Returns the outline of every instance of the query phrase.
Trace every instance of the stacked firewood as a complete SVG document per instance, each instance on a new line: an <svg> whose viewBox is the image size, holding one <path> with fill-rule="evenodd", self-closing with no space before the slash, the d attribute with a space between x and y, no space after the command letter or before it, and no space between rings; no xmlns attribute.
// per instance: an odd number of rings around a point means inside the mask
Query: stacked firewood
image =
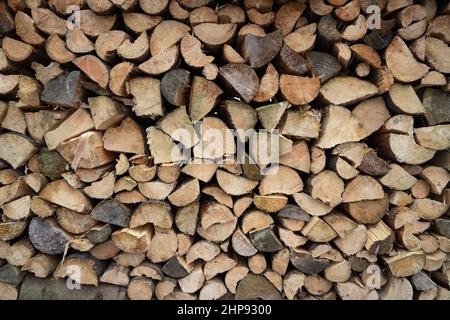
<svg viewBox="0 0 450 320"><path fill-rule="evenodd" d="M0 13L0 299L450 299L450 186L450 46L450 2L433 0L245 0L239 1L185 0L1 0ZM263 158L256 150L264 150L271 158ZM219 139L211 139L210 131L219 132ZM238 144L246 149L239 156Z"/></svg>

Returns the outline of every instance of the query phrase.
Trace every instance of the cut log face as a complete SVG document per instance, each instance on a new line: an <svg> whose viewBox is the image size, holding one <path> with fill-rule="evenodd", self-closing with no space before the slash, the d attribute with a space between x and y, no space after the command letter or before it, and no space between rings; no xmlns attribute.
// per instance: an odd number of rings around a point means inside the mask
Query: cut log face
<svg viewBox="0 0 450 320"><path fill-rule="evenodd" d="M66 248L67 243L69 242L72 237L72 235L63 230L58 224L55 219L51 218L43 220L37 218L33 218L30 224L28 232L30 239L33 244L33 246L43 253L52 255L59 254L63 253Z"/></svg>
<svg viewBox="0 0 450 320"><path fill-rule="evenodd" d="M323 85L320 89L320 93L322 98L327 102L331 104L340 105L346 105L359 102L362 100L372 97L378 93L378 89L372 83L352 77L337 77L332 79ZM353 90L349 91L342 88L352 87Z"/></svg>
<svg viewBox="0 0 450 320"><path fill-rule="evenodd" d="M143 136L140 128L129 116L123 120L119 126L110 128L106 130L103 136L104 148L107 150L117 152L125 152L137 154L143 154L145 151L145 144Z"/></svg>
<svg viewBox="0 0 450 320"><path fill-rule="evenodd" d="M91 213L92 218L98 221L100 221L123 227L127 227L129 224L131 214L130 209L121 203L117 201L113 200L104 200L94 207Z"/></svg>
<svg viewBox="0 0 450 320"><path fill-rule="evenodd" d="M258 37L250 34L247 34L244 39L241 49L242 56L249 64L253 68L258 68L262 67L266 65L277 55L281 48L282 44L282 33L279 31L275 31L262 37Z"/></svg>
<svg viewBox="0 0 450 320"><path fill-rule="evenodd" d="M207 23L202 23L193 27L193 31L196 37L202 41L205 45L213 50L230 41L234 35L236 30L236 24L232 23L222 24L211 23L205 22Z"/></svg>
<svg viewBox="0 0 450 320"><path fill-rule="evenodd" d="M81 96L82 92L81 85L81 73L78 71L74 71L66 75L62 75L56 78L51 80L46 83L42 92L41 97L42 101L49 104L54 105L70 107L77 107L79 103Z"/></svg>
<svg viewBox="0 0 450 320"><path fill-rule="evenodd" d="M105 88L107 87L109 80L109 72L105 64L99 59L95 56L91 55L87 55L73 59L73 63L82 71L93 81L97 83L100 87Z"/></svg>
<svg viewBox="0 0 450 320"><path fill-rule="evenodd" d="M389 45L386 50L385 57L387 66L393 74L396 80L407 83L415 81L423 77L427 73L429 68L425 65L417 62L405 43L400 37L395 36Z"/></svg>
<svg viewBox="0 0 450 320"><path fill-rule="evenodd" d="M197 68L202 68L210 63L214 60L214 56L208 56L203 53L201 47L201 43L198 39L193 36L189 35L185 35L182 40L180 46L181 54L188 65Z"/></svg>
<svg viewBox="0 0 450 320"><path fill-rule="evenodd" d="M201 120L204 117L213 109L217 102L218 98L223 92L215 83L206 79L202 77L194 76L192 83L192 86L189 99L189 111L190 117L193 122Z"/></svg>
<svg viewBox="0 0 450 320"><path fill-rule="evenodd" d="M5 133L0 135L0 158L8 163L15 169L25 164L37 150L34 144L30 139L23 135L11 133Z"/></svg>
<svg viewBox="0 0 450 320"><path fill-rule="evenodd" d="M363 126L359 121L357 117L352 114L348 109L338 106L330 106L326 108L324 118L322 122L322 132L316 145L321 148L327 149L342 143L354 141L358 141L367 135ZM345 130L342 130L342 124L347 123Z"/></svg>
<svg viewBox="0 0 450 320"><path fill-rule="evenodd" d="M164 52L167 49L173 45L178 43L189 32L191 28L188 26L180 22L172 20L167 20L158 24L153 31L150 40L150 50L152 57Z"/></svg>
<svg viewBox="0 0 450 320"><path fill-rule="evenodd" d="M198 300L259 299L328 300L449 299L450 207L450 47L450 5L435 1L389 0L246 0L229 2L205 0L0 0L0 265L0 299L67 299ZM68 290L75 284L81 284L80 290Z"/></svg>
<svg viewBox="0 0 450 320"><path fill-rule="evenodd" d="M389 98L390 106L397 111L408 114L418 114L425 113L425 110L422 104L417 95L413 89L411 85L404 85L396 83L390 87L388 96Z"/></svg>
<svg viewBox="0 0 450 320"><path fill-rule="evenodd" d="M240 95L243 100L248 103L252 101L255 97L258 91L259 85L259 80L256 74L251 67L245 64L236 64L228 64L221 68L220 67L219 73L228 87L235 91L236 93Z"/></svg>
<svg viewBox="0 0 450 320"><path fill-rule="evenodd" d="M75 211L81 213L88 213L92 208L89 198L79 191L70 186L65 180L58 180L52 182L45 186L43 190L39 193L39 197L43 199L67 208Z"/></svg>
<svg viewBox="0 0 450 320"><path fill-rule="evenodd" d="M317 78L312 78L296 76L282 74L280 77L280 89L283 96L287 100L292 104L297 105L305 105L311 102L318 96L320 88L320 80Z"/></svg>
<svg viewBox="0 0 450 320"><path fill-rule="evenodd" d="M384 198L384 192L380 184L374 179L369 176L360 175L351 181L347 186L343 194L343 202L355 202L367 200L375 200Z"/></svg>

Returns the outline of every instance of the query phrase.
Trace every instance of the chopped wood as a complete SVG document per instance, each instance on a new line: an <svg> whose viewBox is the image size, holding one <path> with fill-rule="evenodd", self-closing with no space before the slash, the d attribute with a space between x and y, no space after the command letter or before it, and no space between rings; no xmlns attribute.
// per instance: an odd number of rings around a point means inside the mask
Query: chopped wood
<svg viewBox="0 0 450 320"><path fill-rule="evenodd" d="M107 150L117 152L125 152L137 154L141 154L145 152L145 145L143 136L140 128L135 121L128 117L123 120L119 126L115 127L108 128L105 132L103 137L104 147ZM127 143L131 140L134 143Z"/></svg>
<svg viewBox="0 0 450 320"><path fill-rule="evenodd" d="M235 298L238 300L258 299L267 300L277 300L281 299L280 294L270 281L267 280L264 276L251 274L247 274L239 283L236 289L236 293Z"/></svg>
<svg viewBox="0 0 450 320"><path fill-rule="evenodd" d="M152 57L162 53L167 49L176 44L190 31L190 27L180 22L173 20L165 20L157 25L153 31L150 40L150 50Z"/></svg>
<svg viewBox="0 0 450 320"><path fill-rule="evenodd" d="M339 105L346 105L358 102L365 99L369 98L377 94L378 92L377 88L371 83L367 81L361 80L354 77L337 77L332 79L323 85L320 89L320 93L322 98L329 103ZM354 89L350 91L342 90L343 87L351 87Z"/></svg>
<svg viewBox="0 0 450 320"><path fill-rule="evenodd" d="M186 63L190 66L194 68L200 68L204 67L209 64L214 60L214 57L206 55L202 52L201 43L196 37L189 35L185 35L181 41L180 48L181 54Z"/></svg>
<svg viewBox="0 0 450 320"><path fill-rule="evenodd" d="M223 79L227 86L233 90L242 97L243 100L247 103L251 102L255 97L258 91L259 85L259 80L256 74L251 67L245 64L240 64L230 63L220 68L219 73Z"/></svg>
<svg viewBox="0 0 450 320"><path fill-rule="evenodd" d="M320 80L316 78L312 78L304 77L282 74L280 77L280 89L283 96L291 103L295 105L305 105L311 102L318 96L320 88ZM301 90L298 89L301 88Z"/></svg>
<svg viewBox="0 0 450 320"><path fill-rule="evenodd" d="M259 68L264 66L270 62L277 55L281 48L282 44L282 35L280 31L276 31L262 37L258 37L251 34L246 35L242 44L241 50L242 56L249 64L253 68Z"/></svg>
<svg viewBox="0 0 450 320"><path fill-rule="evenodd" d="M93 55L83 55L85 56L77 57L71 61L82 71L93 81L97 83L100 87L105 88L107 87L109 80L109 72L105 64L99 59Z"/></svg>
<svg viewBox="0 0 450 320"><path fill-rule="evenodd" d="M416 61L412 54L405 43L400 37L395 36L389 45L386 50L386 64L387 66L393 74L396 80L407 83L415 81L423 77L427 72L429 68L425 65Z"/></svg>
<svg viewBox="0 0 450 320"><path fill-rule="evenodd" d="M299 1L247 0L217 5L211 0L74 0L68 1L10 0L0 3L0 129L0 290L0 299L51 298L157 300L257 299L322 300L449 299L449 275L446 255L450 252L449 125L449 6L432 1L392 0L329 0ZM377 18L370 9L375 4L380 10L379 29L371 29ZM67 291L66 281L81 283L81 290ZM385 270L377 284L372 280L375 267ZM79 12L69 11L71 4L80 8ZM79 280L72 270L83 271ZM218 134L217 139L209 137L212 130Z"/></svg>
<svg viewBox="0 0 450 320"><path fill-rule="evenodd" d="M188 89L190 81L190 72L186 70L180 68L168 72L164 76L161 82L161 93L168 102L178 107L187 104L187 97Z"/></svg>

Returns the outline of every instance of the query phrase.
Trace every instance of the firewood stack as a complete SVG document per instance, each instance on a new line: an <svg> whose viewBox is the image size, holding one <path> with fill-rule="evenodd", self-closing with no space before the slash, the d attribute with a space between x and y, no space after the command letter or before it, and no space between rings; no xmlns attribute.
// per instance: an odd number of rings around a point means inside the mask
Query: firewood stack
<svg viewBox="0 0 450 320"><path fill-rule="evenodd" d="M0 2L0 299L391 299L450 299L450 189L447 185L450 179L450 1L422 0L245 0L228 3L205 0L9 0ZM262 149L270 136L278 142L277 150L266 148L278 165L254 156L253 150ZM221 140L207 138L210 128L220 132ZM256 138L233 132L255 129ZM238 157L238 142L246 146L244 157Z"/></svg>

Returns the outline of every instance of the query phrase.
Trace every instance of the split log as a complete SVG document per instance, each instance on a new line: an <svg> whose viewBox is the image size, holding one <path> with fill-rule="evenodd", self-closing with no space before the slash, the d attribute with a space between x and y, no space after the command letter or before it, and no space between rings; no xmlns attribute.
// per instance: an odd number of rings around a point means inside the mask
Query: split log
<svg viewBox="0 0 450 320"><path fill-rule="evenodd" d="M190 31L190 27L180 22L171 20L167 20L160 23L156 26L152 33L150 40L150 50L152 57L162 53L167 49L176 44Z"/></svg>
<svg viewBox="0 0 450 320"><path fill-rule="evenodd" d="M39 197L43 199L64 207L75 211L81 213L86 213L90 211L92 207L89 198L79 191L70 186L65 180L58 180L50 183L45 186L43 190L39 193Z"/></svg>
<svg viewBox="0 0 450 320"><path fill-rule="evenodd" d="M265 277L260 275L248 274L240 281L236 289L235 299L240 300L258 299L269 300L277 300L281 298L278 291Z"/></svg>
<svg viewBox="0 0 450 320"><path fill-rule="evenodd" d="M13 62L25 62L32 59L33 57L37 55L37 50L30 45L21 41L13 39L9 37L4 37L2 43L2 48L5 55L7 59L11 60Z"/></svg>
<svg viewBox="0 0 450 320"><path fill-rule="evenodd" d="M160 88L160 82L159 80L147 77L132 78L127 84L126 90L129 94L133 95L133 100L135 104L133 107L133 110L137 116L148 116L153 117L164 114L164 111L161 97Z"/></svg>
<svg viewBox="0 0 450 320"><path fill-rule="evenodd" d="M128 227L130 219L131 213L129 208L125 205L115 200L109 199L101 202L92 209L91 216L95 220L119 226L124 227Z"/></svg>
<svg viewBox="0 0 450 320"><path fill-rule="evenodd" d="M277 55L281 48L282 44L282 33L279 31L275 31L275 32L268 34L263 37L257 37L250 34L246 35L242 44L241 50L242 56L249 64L253 68L258 68L262 67L266 65Z"/></svg>
<svg viewBox="0 0 450 320"><path fill-rule="evenodd" d="M173 105L178 106L186 105L187 99L187 91L190 81L190 74L187 70L181 69L175 69L165 74L161 82L161 93L166 100Z"/></svg>
<svg viewBox="0 0 450 320"><path fill-rule="evenodd" d="M295 105L305 105L311 102L318 96L320 88L320 80L316 78L312 78L304 77L282 74L280 77L280 89L283 97L291 103ZM303 88L300 91L299 88Z"/></svg>
<svg viewBox="0 0 450 320"><path fill-rule="evenodd" d="M407 46L401 38L397 36L393 38L386 50L386 64L387 66L393 74L396 80L403 82L412 82L421 78L426 74L429 68L425 65L417 62L410 51Z"/></svg>
<svg viewBox="0 0 450 320"><path fill-rule="evenodd" d="M109 72L105 64L99 59L95 56L91 55L83 55L85 56L77 57L71 61L82 71L93 81L97 83L100 87L105 88L107 87L109 80Z"/></svg>
<svg viewBox="0 0 450 320"><path fill-rule="evenodd" d="M81 73L78 71L74 71L66 75L62 75L55 78L51 79L45 83L44 88L42 92L41 98L43 102L53 105L60 105L74 108L78 107L80 98L82 94L81 83Z"/></svg>
<svg viewBox="0 0 450 320"><path fill-rule="evenodd" d="M341 105L346 105L358 102L365 99L369 98L377 94L378 92L377 88L372 84L366 81L362 80L352 77L336 77L329 81L320 88L320 93L322 98L327 102L332 104ZM350 92L341 89L345 87L351 87L354 89Z"/></svg>
<svg viewBox="0 0 450 320"><path fill-rule="evenodd" d="M185 35L181 41L180 48L181 54L186 63L190 66L194 68L201 68L211 63L215 57L206 55L202 52L201 43L196 37L189 35Z"/></svg>
<svg viewBox="0 0 450 320"><path fill-rule="evenodd" d="M216 6L209 0L74 0L68 1L12 0L0 4L0 96L0 203L2 218L0 225L0 298L115 298L173 300L188 299L406 299L447 299L449 278L446 254L450 251L448 210L450 205L448 136L449 92L447 83L450 6L428 1L315 0L311 1L249 0ZM73 269L82 270L81 289L68 293L65 279L75 282ZM378 30L371 30L376 18L370 8L377 4L382 18ZM375 284L372 278L374 266L386 269ZM225 144L207 137L211 130L216 130ZM72 4L82 9L78 12L69 10Z"/></svg>
<svg viewBox="0 0 450 320"><path fill-rule="evenodd" d="M116 21L116 15L106 15L104 16L95 14L92 10L80 10L80 23L81 23L80 27L82 32L87 36L96 38L102 33L108 31L112 28Z"/></svg>
<svg viewBox="0 0 450 320"><path fill-rule="evenodd" d="M219 73L226 85L229 87L242 97L243 100L247 103L251 102L255 97L258 91L259 85L259 80L256 74L251 67L245 64L228 64L219 69Z"/></svg>
<svg viewBox="0 0 450 320"><path fill-rule="evenodd" d="M145 145L144 138L141 131L140 127L129 116L123 120L119 126L115 127L108 128L104 133L103 137L104 149L115 152L125 152L137 154L143 154L145 151ZM134 143L130 143L131 140Z"/></svg>
<svg viewBox="0 0 450 320"><path fill-rule="evenodd" d="M216 104L218 97L224 92L213 82L197 76L194 76L192 83L192 86L189 99L189 112L191 119L193 122L201 120L205 116L209 113Z"/></svg>
<svg viewBox="0 0 450 320"><path fill-rule="evenodd" d="M72 235L63 230L58 224L55 219L51 218L43 220L34 217L31 221L28 232L29 237L34 247L38 250L43 253L52 255L59 254L63 253L66 249L68 243L72 237Z"/></svg>

